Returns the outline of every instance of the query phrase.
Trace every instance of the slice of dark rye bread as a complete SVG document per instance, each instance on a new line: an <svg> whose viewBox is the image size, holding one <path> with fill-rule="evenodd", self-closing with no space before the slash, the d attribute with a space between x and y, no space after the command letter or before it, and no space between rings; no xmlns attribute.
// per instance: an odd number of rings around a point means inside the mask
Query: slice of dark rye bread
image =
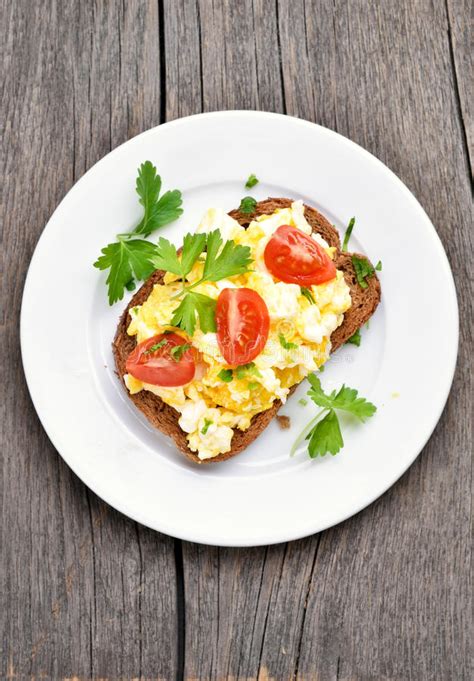
<svg viewBox="0 0 474 681"><path fill-rule="evenodd" d="M335 260L336 267L341 270L350 289L352 300L351 308L345 313L343 323L331 334L332 353L346 342L372 315L380 301L381 293L380 285L376 273L368 279L368 286L365 290L358 285L351 257L353 253L341 252L340 240L337 230L326 218L315 209L305 205L305 216L313 231L319 233L329 245L337 248ZM178 421L180 414L151 392L144 390L131 396L125 386L130 398L138 408L157 429L173 439L177 447L191 460L197 463L207 463L225 461L247 448L267 426L277 413L281 405L281 400L276 400L271 408L254 416L248 430L242 431L235 429L230 451L202 461L189 449L185 431L181 430ZM129 311L132 307L143 304L149 296L155 284L161 283L165 273L159 270L154 272L133 297L121 317L113 344L113 350L118 374L123 383L127 356L136 347L136 339L127 334L127 329L131 321ZM256 204L254 213L244 214L237 210L232 211L228 214L246 228L256 216L273 213L276 209L290 207L292 200L285 198L269 198ZM290 395L296 389L295 385L290 391Z"/></svg>

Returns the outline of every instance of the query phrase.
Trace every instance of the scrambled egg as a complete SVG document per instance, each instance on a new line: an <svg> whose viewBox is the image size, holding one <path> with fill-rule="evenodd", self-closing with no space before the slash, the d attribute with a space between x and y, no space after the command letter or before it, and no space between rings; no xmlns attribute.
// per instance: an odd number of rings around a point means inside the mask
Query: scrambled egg
<svg viewBox="0 0 474 681"><path fill-rule="evenodd" d="M304 216L304 207L302 201L295 201L291 206L257 218L245 229L220 209L208 209L196 232L208 232L219 228L224 241L230 239L251 249L254 271L217 282L203 282L194 289L216 300L223 288L244 287L256 290L266 303L270 318L270 331L266 345L250 367L234 370L232 381L226 382L218 375L224 369L229 368L219 350L216 333L202 333L198 324L191 342L201 353L208 367L205 376L182 387L166 388L144 383L128 374L124 378L131 395L145 389L157 395L180 413L179 425L186 433L190 448L201 460L214 457L230 450L234 429L248 430L253 416L271 407L276 398L285 402L291 387L316 370L327 360L331 348L330 335L343 322L343 313L352 305L349 290L341 271L331 282L310 287L316 303L312 304L301 293L300 286L277 281L266 269L263 256L266 244L275 230L282 224L291 225L310 235L333 257L335 251L319 235L313 234ZM174 275L167 273L162 285L156 285L145 303L131 310L132 321L128 329L129 335L134 335L139 343L170 328L170 320L180 301L171 298L180 287ZM187 280L196 282L202 271L202 263L196 263ZM286 350L282 345L280 335L287 343L297 345Z"/></svg>

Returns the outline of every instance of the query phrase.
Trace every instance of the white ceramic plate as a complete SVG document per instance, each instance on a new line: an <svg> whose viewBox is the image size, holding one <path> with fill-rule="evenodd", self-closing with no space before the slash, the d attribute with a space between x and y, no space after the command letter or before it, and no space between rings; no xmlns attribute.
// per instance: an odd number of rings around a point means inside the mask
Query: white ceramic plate
<svg viewBox="0 0 474 681"><path fill-rule="evenodd" d="M149 527L187 540L220 545L260 545L295 539L327 528L358 512L390 487L414 460L430 436L442 412L451 385L457 353L458 320L456 296L449 264L434 227L414 197L396 176L368 152L338 134L308 122L276 114L251 112L223 112L188 117L147 131L114 150L92 168L69 192L48 222L35 251L25 285L21 321L21 342L25 371L33 402L50 439L66 462L91 489L118 510ZM304 453L292 459L288 454L295 436L316 411L313 404L303 407L297 403L308 387L303 384L280 412L291 417L292 428L283 432L274 422L245 452L225 463L201 466L190 463L136 411L114 373L111 343L120 314L128 300L108 307L104 275L91 266L103 246L136 223L141 212L134 189L137 167L147 158L157 165L165 187L182 189L185 212L180 219L160 232L178 243L187 230L193 230L207 206L219 205L228 210L239 205L248 173L255 172L261 183L251 192L258 200L270 196L299 197L320 210L342 231L352 215L358 217L350 248L367 253L373 261L382 260L382 302L367 329L363 329L361 347L346 346L331 358L322 377L325 389L346 383L378 406L377 414L365 425L343 424L345 447L338 455L310 461Z"/></svg>

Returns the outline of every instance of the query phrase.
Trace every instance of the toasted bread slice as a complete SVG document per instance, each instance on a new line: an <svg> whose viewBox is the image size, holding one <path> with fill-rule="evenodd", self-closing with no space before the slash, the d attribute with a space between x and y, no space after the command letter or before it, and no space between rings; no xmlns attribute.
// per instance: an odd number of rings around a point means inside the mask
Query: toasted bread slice
<svg viewBox="0 0 474 681"><path fill-rule="evenodd" d="M345 313L342 325L335 330L331 337L332 353L349 339L372 315L380 301L381 293L380 285L376 274L368 279L368 286L365 290L358 285L351 257L352 253L341 252L339 234L333 225L315 209L305 205L305 216L313 231L319 233L329 245L337 248L335 263L337 268L341 270L350 289L352 300L351 308ZM245 431L235 430L230 451L202 461L189 449L186 434L178 425L179 413L151 392L145 390L129 396L136 406L157 429L173 439L177 447L191 460L197 463L207 463L225 461L247 448L273 419L281 406L281 401L276 400L271 408L256 415L252 420L250 428ZM129 354L136 346L135 338L127 335L127 329L131 321L129 311L132 307L143 304L149 296L155 284L162 283L165 272L156 270L135 294L121 317L113 344L113 350L117 371L121 381L126 371L126 360ZM271 214L277 209L291 206L292 200L284 198L271 198L257 203L254 214L243 214L235 209L228 214L245 227L258 215ZM290 395L296 389L295 385L290 391Z"/></svg>

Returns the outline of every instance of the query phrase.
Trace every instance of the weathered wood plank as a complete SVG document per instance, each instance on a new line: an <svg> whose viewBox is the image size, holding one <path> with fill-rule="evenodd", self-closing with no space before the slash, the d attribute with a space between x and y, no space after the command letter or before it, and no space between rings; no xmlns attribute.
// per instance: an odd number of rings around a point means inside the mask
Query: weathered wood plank
<svg viewBox="0 0 474 681"><path fill-rule="evenodd" d="M137 133L160 122L160 49L158 8L156 3L85 3L66 2L36 3L2 3L7 39L5 54L7 79L2 90L1 112L6 128L4 170L3 275L2 346L10 360L1 364L0 373L7 395L2 402L2 444L1 603L0 607L1 633L0 678L92 679L174 678L177 669L176 620L176 585L173 540L141 527L112 510L84 487L57 455L40 426L24 385L19 352L18 322L23 282L33 248L50 214L75 180L113 147Z"/></svg>
<svg viewBox="0 0 474 681"><path fill-rule="evenodd" d="M469 617L464 606L469 597L468 566L470 489L469 398L467 345L462 346L455 385L445 415L423 454L405 477L377 503L340 527L323 533L315 564L301 637L298 678L414 679L467 678ZM431 216L446 247L457 279L461 309L468 313L472 294L464 288L468 279L470 197L461 125L458 115L443 4L423 3L336 3L334 17L335 62L333 76L333 104L338 131L355 140L387 162L414 191ZM321 72L323 58L315 48L323 39L316 17L320 14L320 2L306 2L306 39L313 48L307 81L314 82ZM267 666L271 671L281 667L270 641ZM284 82L288 98L297 82L291 78Z"/></svg>
<svg viewBox="0 0 474 681"><path fill-rule="evenodd" d="M211 549L185 543L186 671L189 678L234 678L369 679L414 679L467 678L468 628L464 603L468 597L467 548L469 544L469 431L458 426L460 414L468 414L467 351L461 357L453 395L439 427L420 459L394 488L370 508L337 528L294 544L251 550ZM266 40L267 73L278 74L281 58L282 81L273 84L274 92L284 92L286 112L328 125L353 138L389 164L416 193L437 225L460 282L467 281L469 194L449 51L443 4L418 3L334 3L306 2L279 2L276 13L265 4L265 22L279 25L278 39ZM252 58L248 37L240 34L248 26L227 7L201 2L201 34L215 37L212 46L203 41L203 87L214 79L212 108L245 108L253 96L257 60ZM240 52L242 38L249 51L232 73L222 73ZM232 16L233 31L221 35ZM250 94L243 94L238 83L247 83ZM469 295L460 302L467 311Z"/></svg>
<svg viewBox="0 0 474 681"><path fill-rule="evenodd" d="M467 0L447 0L446 4L448 21L448 36L450 44L453 65L455 90L459 103L461 118L466 140L466 144L470 160L471 172L474 173L474 86L473 75L474 69L473 46L473 32L474 20L472 3Z"/></svg>

